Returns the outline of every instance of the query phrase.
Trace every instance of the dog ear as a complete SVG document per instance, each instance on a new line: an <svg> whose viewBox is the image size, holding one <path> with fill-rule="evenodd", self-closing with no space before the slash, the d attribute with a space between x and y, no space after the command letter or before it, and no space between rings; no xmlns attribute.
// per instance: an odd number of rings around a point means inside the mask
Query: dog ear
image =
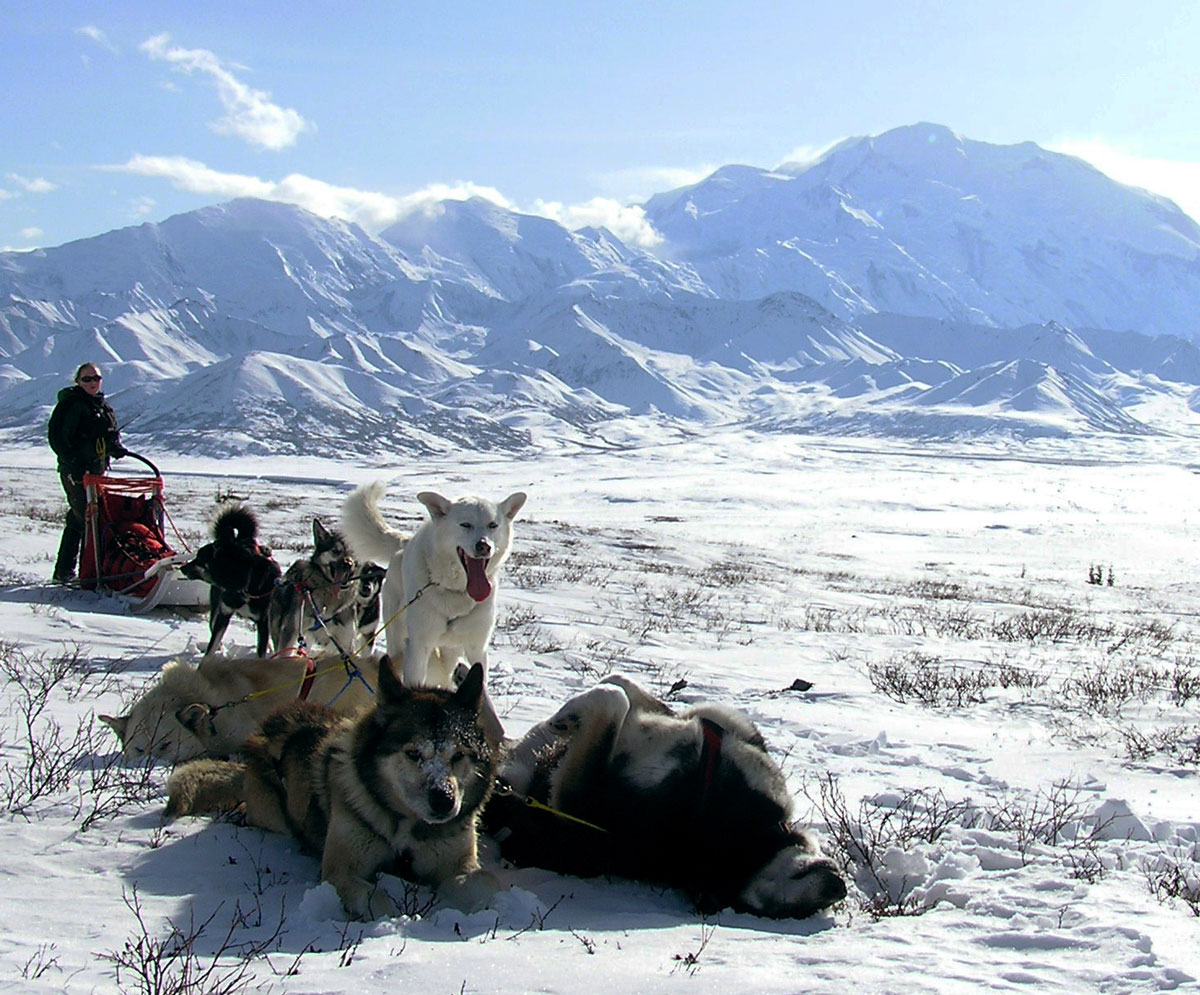
<svg viewBox="0 0 1200 995"><path fill-rule="evenodd" d="M175 715L180 724L195 735L200 736L198 731L201 727L201 723L207 720L210 733L216 733L211 723L215 713L209 704L199 702L186 705L176 711Z"/></svg>
<svg viewBox="0 0 1200 995"><path fill-rule="evenodd" d="M503 517L511 521L523 506L527 498L526 492L515 492L507 497L498 507L501 512Z"/></svg>
<svg viewBox="0 0 1200 995"><path fill-rule="evenodd" d="M429 491L418 492L417 498L429 511L433 518L445 517L449 512L452 502L435 492Z"/></svg>
<svg viewBox="0 0 1200 995"><path fill-rule="evenodd" d="M454 697L455 702L478 714L483 701L484 679L484 669L482 663L474 663L456 691Z"/></svg>
<svg viewBox="0 0 1200 995"><path fill-rule="evenodd" d="M123 745L125 741L129 719L129 715L117 717L101 714L96 717L111 729L116 734Z"/></svg>
<svg viewBox="0 0 1200 995"><path fill-rule="evenodd" d="M329 538L330 534L329 530L325 528L318 518L313 518L313 531L314 545L320 545Z"/></svg>
<svg viewBox="0 0 1200 995"><path fill-rule="evenodd" d="M379 704L389 704L400 700L406 692L402 683L393 667L389 656L385 655L379 661L378 696Z"/></svg>

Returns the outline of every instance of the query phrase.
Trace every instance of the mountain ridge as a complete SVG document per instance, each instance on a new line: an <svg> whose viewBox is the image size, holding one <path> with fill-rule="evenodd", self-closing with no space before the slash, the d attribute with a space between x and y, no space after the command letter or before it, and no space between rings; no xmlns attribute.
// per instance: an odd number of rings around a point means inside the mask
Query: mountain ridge
<svg viewBox="0 0 1200 995"><path fill-rule="evenodd" d="M198 451L369 452L374 447L416 452L483 444L519 450L557 436L581 439L613 419L643 418L647 429L736 423L765 430L975 434L1200 432L1200 352L1194 343L1200 311L1200 227L1168 201L1115 183L1085 163L1029 144L994 146L964 138L939 125L921 124L840 143L812 162L774 168L727 165L694 185L654 195L643 207L664 240L652 253L599 228L575 230L479 200L444 202L375 234L277 202L237 200L33 253L0 253L0 429L14 439L38 437L55 390L83 357L106 363L106 386L135 431L172 447Z"/></svg>

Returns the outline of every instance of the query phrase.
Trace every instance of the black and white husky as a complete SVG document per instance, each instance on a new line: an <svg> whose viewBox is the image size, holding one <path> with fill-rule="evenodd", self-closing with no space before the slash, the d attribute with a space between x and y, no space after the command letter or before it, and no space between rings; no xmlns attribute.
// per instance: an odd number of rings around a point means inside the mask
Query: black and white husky
<svg viewBox="0 0 1200 995"><path fill-rule="evenodd" d="M627 679L615 675L570 701L511 748L501 769L501 789L489 804L484 823L500 842L502 855L512 862L584 876L614 874L684 889L704 912L727 907L775 918L806 917L844 898L847 888L830 860L822 856L811 834L791 827L792 804L781 769L770 759L759 731L745 715L721 705L703 705L678 714ZM529 805L531 799L554 811Z"/></svg>
<svg viewBox="0 0 1200 995"><path fill-rule="evenodd" d="M271 638L277 652L294 651L303 639L306 644L329 646L349 654L357 651L359 604L358 565L341 533L327 528L315 517L312 524L314 549L311 554L296 560L288 569L275 589L269 604L269 625Z"/></svg>

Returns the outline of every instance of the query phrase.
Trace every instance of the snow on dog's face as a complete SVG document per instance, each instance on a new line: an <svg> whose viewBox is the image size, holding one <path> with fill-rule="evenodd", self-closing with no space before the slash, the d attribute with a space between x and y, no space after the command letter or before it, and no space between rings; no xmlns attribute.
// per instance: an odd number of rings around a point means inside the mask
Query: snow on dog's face
<svg viewBox="0 0 1200 995"><path fill-rule="evenodd" d="M437 534L436 544L439 558L454 557L461 566L461 586L455 584L452 589L463 590L476 602L482 602L492 595L494 579L509 551L512 522L526 500L525 492L515 492L498 504L479 498L463 498L452 502L434 492L422 492L417 496L430 512L432 524Z"/></svg>
<svg viewBox="0 0 1200 995"><path fill-rule="evenodd" d="M387 795L421 822L442 825L460 816L471 817L489 793L494 775L497 744L487 737L480 718L483 699L483 668L476 664L455 693L441 689L407 689L399 686L389 668L380 667L380 694L382 701L376 713L372 749L374 773Z"/></svg>

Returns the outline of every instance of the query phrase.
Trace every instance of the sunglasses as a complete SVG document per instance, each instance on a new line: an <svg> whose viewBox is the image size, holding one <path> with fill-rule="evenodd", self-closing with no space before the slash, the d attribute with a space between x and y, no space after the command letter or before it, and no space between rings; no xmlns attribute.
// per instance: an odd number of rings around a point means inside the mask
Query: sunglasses
<svg viewBox="0 0 1200 995"><path fill-rule="evenodd" d="M89 375L87 376L83 376L79 378L80 382L86 383L101 382L103 377L99 375Z"/></svg>

